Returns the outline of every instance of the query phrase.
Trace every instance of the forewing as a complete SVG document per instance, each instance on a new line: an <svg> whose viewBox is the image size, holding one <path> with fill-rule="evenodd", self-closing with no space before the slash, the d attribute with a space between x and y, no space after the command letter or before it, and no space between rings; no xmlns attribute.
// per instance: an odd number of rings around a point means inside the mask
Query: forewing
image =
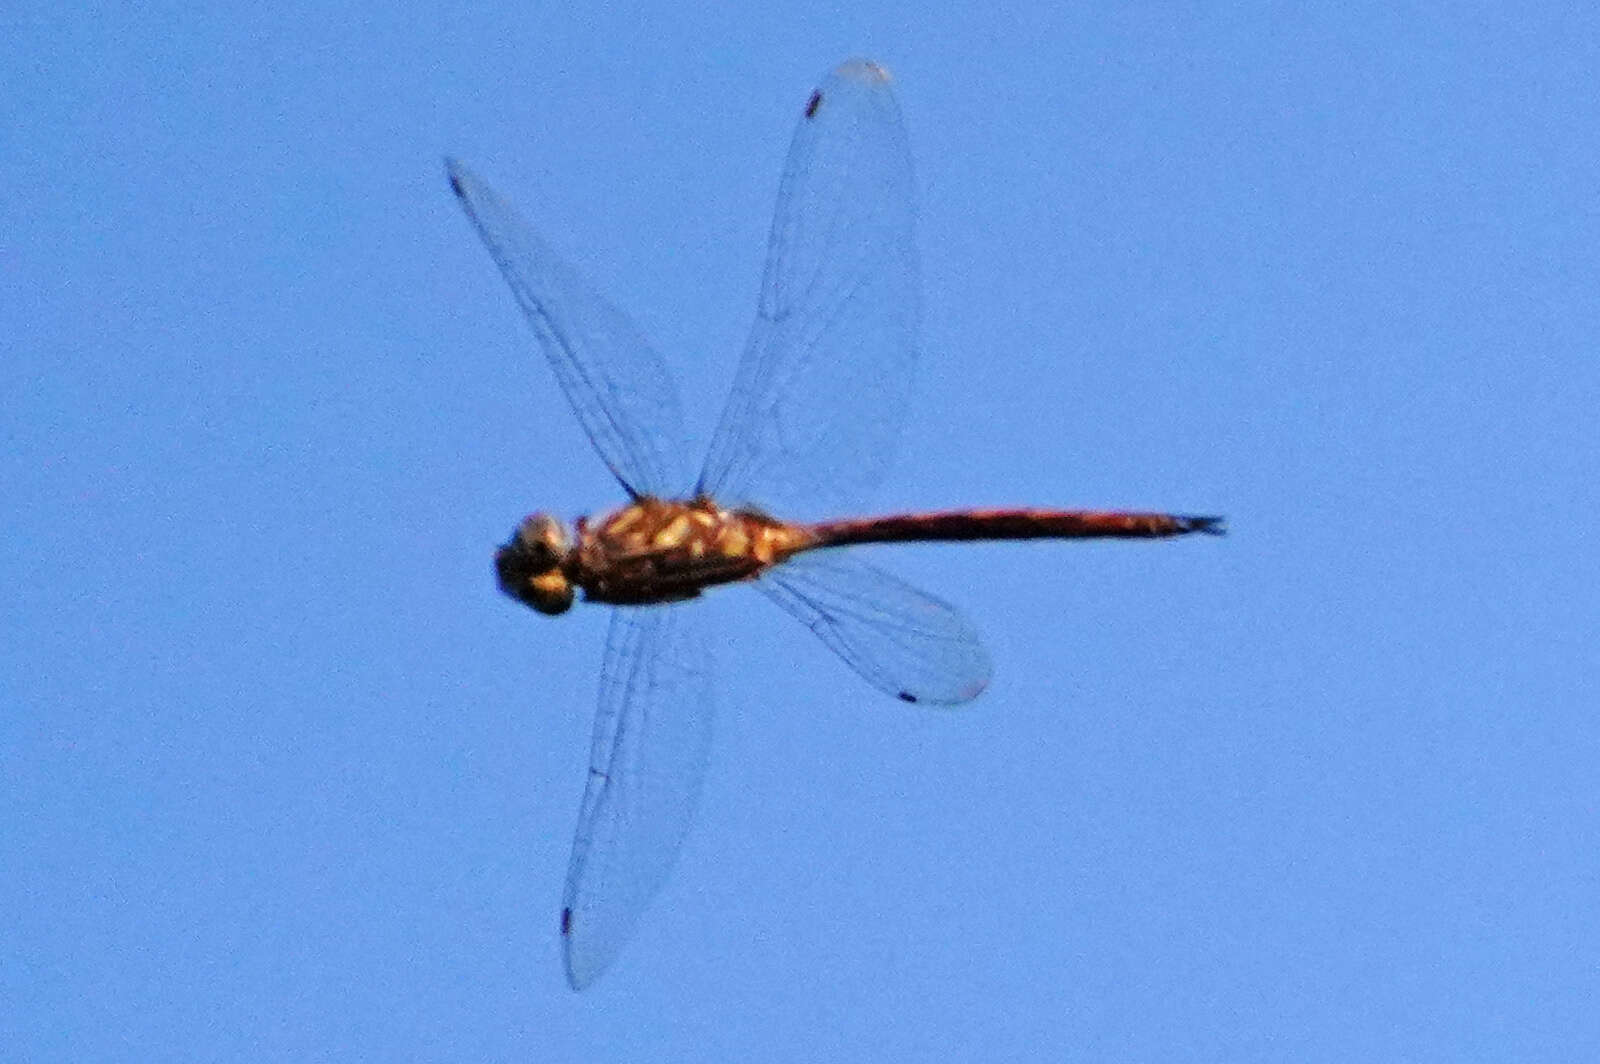
<svg viewBox="0 0 1600 1064"><path fill-rule="evenodd" d="M765 572L755 585L777 604L797 618L874 687L908 702L952 705L972 700L989 684L991 663L978 635L966 618L954 607L846 553L821 551L803 555Z"/></svg>
<svg viewBox="0 0 1600 1064"><path fill-rule="evenodd" d="M606 647L588 779L569 865L561 919L567 977L574 989L583 989L608 966L631 935L638 918L669 873L693 816L708 755L713 715L708 651L696 625L686 620L680 606L614 609Z"/></svg>
<svg viewBox="0 0 1600 1064"><path fill-rule="evenodd" d="M650 348L630 318L603 297L533 232L508 203L458 161L445 160L452 187L513 292L576 415L605 464L632 495L673 496L682 489L683 417L676 388L661 358Z"/></svg>
<svg viewBox="0 0 1600 1064"><path fill-rule="evenodd" d="M919 294L914 240L912 174L906 135L887 72L866 60L850 60L835 70L809 99L791 145L782 176L756 318L699 482L699 491L725 502L748 502L791 513L847 503L880 478L892 457L915 361Z"/></svg>

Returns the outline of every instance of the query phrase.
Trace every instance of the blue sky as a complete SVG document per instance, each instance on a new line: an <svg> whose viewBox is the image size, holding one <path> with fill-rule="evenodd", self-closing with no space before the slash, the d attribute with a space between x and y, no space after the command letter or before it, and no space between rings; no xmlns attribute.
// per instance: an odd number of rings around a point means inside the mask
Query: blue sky
<svg viewBox="0 0 1600 1064"><path fill-rule="evenodd" d="M0 1042L15 1059L459 1059L1575 1060L1600 1052L1596 678L1600 572L1592 546L1600 333L1600 19L1582 5L1403 10L1380 4L967 8L867 3L704 13L673 5L328 12L315 4L9 9L0 38L0 273L4 632L0 647ZM961 605L987 637L996 678L981 700L952 715L886 701L757 594L713 595L720 709L705 804L676 871L616 967L582 996L563 983L555 918L589 741L605 609L543 620L496 593L489 558L525 511L600 511L619 502L442 176L446 152L466 159L641 325L678 374L694 432L707 436L750 321L779 167L801 104L829 67L859 53L893 70L916 161L925 308L921 373L883 509L1013 504L1143 507L1228 514L1230 538L1169 544L884 547L872 560Z"/></svg>

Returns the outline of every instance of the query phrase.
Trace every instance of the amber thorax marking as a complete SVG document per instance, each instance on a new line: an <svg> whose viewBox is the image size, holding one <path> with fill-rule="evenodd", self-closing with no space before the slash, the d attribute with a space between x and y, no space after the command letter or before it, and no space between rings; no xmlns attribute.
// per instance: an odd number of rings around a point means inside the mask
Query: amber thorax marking
<svg viewBox="0 0 1600 1064"><path fill-rule="evenodd" d="M705 587L748 579L816 543L806 528L781 522L755 511L722 509L706 498L684 502L644 497L593 522L579 518L572 541L558 520L540 513L525 519L511 540L495 556L501 587L508 594L544 613L563 613L573 602L574 588L581 589L586 600L622 605L639 605L695 598Z"/></svg>

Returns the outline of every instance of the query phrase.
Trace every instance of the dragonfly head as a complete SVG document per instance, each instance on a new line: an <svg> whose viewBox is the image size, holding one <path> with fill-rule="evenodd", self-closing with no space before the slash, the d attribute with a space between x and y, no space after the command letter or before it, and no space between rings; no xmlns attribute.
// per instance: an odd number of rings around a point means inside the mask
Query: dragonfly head
<svg viewBox="0 0 1600 1064"><path fill-rule="evenodd" d="M536 513L523 520L510 540L496 551L496 566L499 583L503 592L543 614L554 615L563 613L573 605L574 593L571 581L564 568L571 546L567 532L560 521L546 514Z"/></svg>

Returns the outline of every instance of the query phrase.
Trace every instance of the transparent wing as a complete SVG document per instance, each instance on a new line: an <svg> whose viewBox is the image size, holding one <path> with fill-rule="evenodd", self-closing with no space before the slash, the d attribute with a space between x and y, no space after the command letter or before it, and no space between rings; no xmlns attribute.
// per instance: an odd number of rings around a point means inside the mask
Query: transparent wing
<svg viewBox="0 0 1600 1064"><path fill-rule="evenodd" d="M859 58L840 65L811 96L793 139L782 176L756 319L697 488L720 501L757 504L786 513L846 504L881 477L894 451L916 356L919 293L914 242L912 176L906 133L885 70Z"/></svg>
<svg viewBox="0 0 1600 1064"><path fill-rule="evenodd" d="M821 551L803 555L767 571L755 585L771 599L801 621L860 675L878 689L909 702L949 705L972 700L989 684L991 663L975 629L957 609L846 553Z"/></svg>
<svg viewBox="0 0 1600 1064"><path fill-rule="evenodd" d="M693 816L708 755L713 713L709 680L710 658L697 626L687 623L680 606L614 609L607 641L588 779L570 860L561 920L568 982L581 990L607 968L631 934L637 920L669 872Z"/></svg>
<svg viewBox="0 0 1600 1064"><path fill-rule="evenodd" d="M578 419L606 465L631 495L674 496L683 486L681 459L685 438L681 407L674 383L665 366L628 317L598 293L539 238L504 200L461 163L447 158L446 167L454 191L511 288Z"/></svg>

